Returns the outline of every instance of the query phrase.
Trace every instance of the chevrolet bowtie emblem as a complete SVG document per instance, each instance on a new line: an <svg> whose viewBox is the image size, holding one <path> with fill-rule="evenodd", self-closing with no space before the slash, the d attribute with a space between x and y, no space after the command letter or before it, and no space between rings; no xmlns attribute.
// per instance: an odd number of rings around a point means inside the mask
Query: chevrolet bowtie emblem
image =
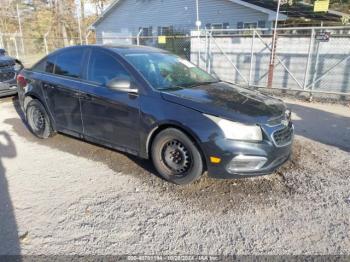
<svg viewBox="0 0 350 262"><path fill-rule="evenodd" d="M287 127L289 123L289 121L287 120L283 120L282 119L281 124Z"/></svg>

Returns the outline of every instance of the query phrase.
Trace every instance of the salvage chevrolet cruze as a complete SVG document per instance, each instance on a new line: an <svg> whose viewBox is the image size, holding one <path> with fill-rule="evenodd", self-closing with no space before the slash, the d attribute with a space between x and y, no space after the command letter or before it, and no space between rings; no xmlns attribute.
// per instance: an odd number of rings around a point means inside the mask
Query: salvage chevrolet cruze
<svg viewBox="0 0 350 262"><path fill-rule="evenodd" d="M65 133L98 144L145 158L151 159L156 169L163 178L177 184L187 184L201 177L204 172L208 170L208 175L217 178L240 178L268 174L287 161L290 156L293 138L293 125L290 119L290 113L282 101L249 89L244 88L218 80L186 60L162 50L146 47L124 46L80 46L61 49L47 56L31 68L23 70L17 78L19 99L30 129L38 138L47 138L58 132Z"/></svg>

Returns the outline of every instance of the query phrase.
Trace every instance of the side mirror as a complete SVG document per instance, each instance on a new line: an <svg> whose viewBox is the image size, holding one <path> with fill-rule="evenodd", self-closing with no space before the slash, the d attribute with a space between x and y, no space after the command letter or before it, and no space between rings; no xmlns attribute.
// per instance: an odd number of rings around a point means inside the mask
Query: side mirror
<svg viewBox="0 0 350 262"><path fill-rule="evenodd" d="M114 78L107 83L107 87L113 90L125 92L130 93L138 93L138 89L132 88L131 87L131 81L128 79Z"/></svg>

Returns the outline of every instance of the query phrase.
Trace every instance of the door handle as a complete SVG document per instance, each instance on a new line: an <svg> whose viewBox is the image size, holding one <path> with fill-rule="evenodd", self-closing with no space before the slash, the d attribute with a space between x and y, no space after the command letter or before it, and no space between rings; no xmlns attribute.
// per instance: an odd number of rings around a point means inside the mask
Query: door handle
<svg viewBox="0 0 350 262"><path fill-rule="evenodd" d="M88 94L80 94L80 97L85 100L88 100L89 101L93 99L92 95Z"/></svg>
<svg viewBox="0 0 350 262"><path fill-rule="evenodd" d="M54 89L54 86L49 84L44 83L43 86L44 88L53 89Z"/></svg>

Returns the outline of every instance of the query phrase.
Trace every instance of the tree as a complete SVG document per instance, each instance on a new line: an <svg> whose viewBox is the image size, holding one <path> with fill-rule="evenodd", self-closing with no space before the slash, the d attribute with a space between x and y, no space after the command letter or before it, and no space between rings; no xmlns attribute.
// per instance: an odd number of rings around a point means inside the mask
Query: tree
<svg viewBox="0 0 350 262"><path fill-rule="evenodd" d="M89 2L95 6L95 14L97 15L101 15L105 8L105 6L112 2L112 0L88 0Z"/></svg>

